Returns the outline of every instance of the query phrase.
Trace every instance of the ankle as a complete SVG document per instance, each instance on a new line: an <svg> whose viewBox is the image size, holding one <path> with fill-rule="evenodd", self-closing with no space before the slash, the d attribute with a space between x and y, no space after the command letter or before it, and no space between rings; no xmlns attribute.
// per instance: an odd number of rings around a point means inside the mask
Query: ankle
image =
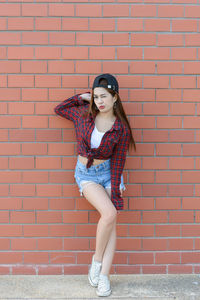
<svg viewBox="0 0 200 300"><path fill-rule="evenodd" d="M97 257L95 253L94 255L94 260L97 262L102 263L102 258L98 256Z"/></svg>

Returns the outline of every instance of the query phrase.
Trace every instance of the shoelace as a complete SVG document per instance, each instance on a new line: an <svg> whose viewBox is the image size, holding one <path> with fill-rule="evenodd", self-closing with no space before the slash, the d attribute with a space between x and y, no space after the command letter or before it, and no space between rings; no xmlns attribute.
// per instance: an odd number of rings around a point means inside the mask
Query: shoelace
<svg viewBox="0 0 200 300"><path fill-rule="evenodd" d="M105 288L109 289L109 282L107 278L108 277L104 277L100 279L98 284L98 288L101 289L107 287Z"/></svg>

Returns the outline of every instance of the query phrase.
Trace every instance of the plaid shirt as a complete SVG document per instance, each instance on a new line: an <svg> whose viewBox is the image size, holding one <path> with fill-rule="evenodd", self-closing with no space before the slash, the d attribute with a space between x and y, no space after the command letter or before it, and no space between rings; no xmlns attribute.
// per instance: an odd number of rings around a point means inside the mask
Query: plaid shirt
<svg viewBox="0 0 200 300"><path fill-rule="evenodd" d="M91 148L91 135L95 125L95 118L90 114L89 118L84 118L82 115L83 112L88 110L89 106L89 101L84 100L79 96L82 94L76 94L57 105L54 109L55 113L69 120L73 121L75 129L77 141L77 153L83 156L88 158L87 167L88 169L92 164L94 159L101 159L105 160L111 158L111 199L113 203L117 210L123 210L123 200L120 194L120 189L121 175L123 171L126 157L126 154L130 140L130 133L128 127L123 124L117 117L115 122L110 130L105 133L98 148Z"/></svg>

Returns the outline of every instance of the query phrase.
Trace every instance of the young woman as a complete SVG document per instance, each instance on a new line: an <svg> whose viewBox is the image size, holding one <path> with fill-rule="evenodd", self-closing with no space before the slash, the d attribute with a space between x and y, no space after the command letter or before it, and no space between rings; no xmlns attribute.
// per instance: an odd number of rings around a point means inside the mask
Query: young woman
<svg viewBox="0 0 200 300"><path fill-rule="evenodd" d="M59 115L74 122L77 141L77 148L78 158L75 170L75 178L81 194L97 209L100 214L100 218L98 222L96 236L96 251L92 258L92 263L89 270L88 278L90 283L93 287L97 287L97 296L109 296L111 293L109 274L115 250L116 238L116 224L117 212L123 209L122 190L125 190L122 173L124 168L127 150L130 145L135 145L130 126L122 105L118 92L119 88L117 80L113 75L106 73L96 77L93 83L92 93L88 92L83 94L78 94L64 101L55 107L55 112Z"/></svg>

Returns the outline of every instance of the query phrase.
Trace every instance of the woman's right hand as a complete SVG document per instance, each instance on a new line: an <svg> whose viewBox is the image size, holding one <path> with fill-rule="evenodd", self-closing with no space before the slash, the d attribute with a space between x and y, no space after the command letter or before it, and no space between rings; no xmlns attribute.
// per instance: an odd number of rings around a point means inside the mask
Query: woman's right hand
<svg viewBox="0 0 200 300"><path fill-rule="evenodd" d="M84 93L79 96L82 98L82 99L87 101L90 102L91 98L91 94L89 93Z"/></svg>

